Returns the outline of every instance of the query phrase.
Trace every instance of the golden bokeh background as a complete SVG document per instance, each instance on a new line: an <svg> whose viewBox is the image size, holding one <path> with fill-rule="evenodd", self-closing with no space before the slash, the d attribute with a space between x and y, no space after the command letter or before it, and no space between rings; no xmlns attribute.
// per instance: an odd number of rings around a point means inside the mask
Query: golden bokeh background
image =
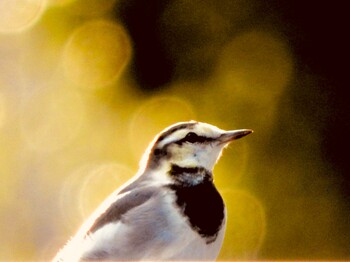
<svg viewBox="0 0 350 262"><path fill-rule="evenodd" d="M303 66L303 52L295 46L303 35L292 35L299 30L291 29L286 11L274 1L241 0L199 1L173 0L155 1L89 0L0 0L0 7L0 240L0 261L50 260L100 202L135 173L144 150L156 134L169 125L179 121L197 120L210 123L224 129L252 128L255 133L230 145L215 168L215 181L226 202L228 215L227 233L219 260L350 259L350 219L348 178L341 166L327 152L335 147L328 147L328 121L334 118L338 111L332 107L332 83L323 80L324 75L314 72L312 62L308 68Z"/></svg>

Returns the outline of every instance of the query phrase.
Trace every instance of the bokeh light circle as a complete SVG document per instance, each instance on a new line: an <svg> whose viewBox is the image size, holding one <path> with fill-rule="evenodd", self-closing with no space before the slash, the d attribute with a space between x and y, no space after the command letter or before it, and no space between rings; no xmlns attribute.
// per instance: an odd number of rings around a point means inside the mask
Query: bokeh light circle
<svg viewBox="0 0 350 262"><path fill-rule="evenodd" d="M291 77L292 69L292 57L287 45L281 38L269 32L257 31L251 31L243 33L232 40L224 49L221 55L220 64L220 70L227 73L226 80L229 82L224 86L231 91L238 89L247 89L262 96L266 92L274 94L278 94L281 89L285 88Z"/></svg>
<svg viewBox="0 0 350 262"><path fill-rule="evenodd" d="M108 163L106 164L98 165L87 174L83 182L82 181L79 197L79 205L80 211L83 217L87 217L95 209L113 192L122 185L130 179L134 174L131 169L123 165L115 163Z"/></svg>
<svg viewBox="0 0 350 262"><path fill-rule="evenodd" d="M117 79L129 60L131 55L131 45L127 34L122 26L116 23L104 20L98 20L89 22L76 29L66 44L63 54L63 59L64 73L68 80L77 85L86 88L96 89L111 84Z"/></svg>
<svg viewBox="0 0 350 262"><path fill-rule="evenodd" d="M109 162L110 163L92 164L87 164L78 168L69 176L68 176L63 185L60 195L60 210L63 218L70 230L76 230L76 227L82 223L92 212L100 204L114 191L118 188L134 175L130 168L117 163Z"/></svg>
<svg viewBox="0 0 350 262"><path fill-rule="evenodd" d="M42 15L45 9L46 5L46 0L0 0L0 33L17 33L26 30L35 25Z"/></svg>
<svg viewBox="0 0 350 262"><path fill-rule="evenodd" d="M222 88L222 101L232 104L234 110L237 118L237 123L244 123L254 129L267 130L273 122L276 112L276 108L284 91L292 77L293 71L293 57L286 42L279 36L269 32L255 30L243 33L234 38L223 50L220 56L214 81L218 86Z"/></svg>
<svg viewBox="0 0 350 262"><path fill-rule="evenodd" d="M266 222L265 211L259 200L247 192L240 190L228 190L221 192L224 199L227 210L227 225L224 243L220 254L219 259L226 260L234 260L241 259L248 260L255 259L264 239L266 228Z"/></svg>
<svg viewBox="0 0 350 262"><path fill-rule="evenodd" d="M34 92L31 96L26 98L21 108L20 122L21 130L21 134L26 144L32 149L36 151L47 152L53 152L61 149L70 144L77 135L86 116L85 113L86 110L85 105L79 94L70 90L66 89L63 90L54 88L50 88L46 89L40 89Z"/></svg>
<svg viewBox="0 0 350 262"><path fill-rule="evenodd" d="M186 102L186 101L174 96L158 96L160 97L155 97L147 101L141 105L134 115L130 123L129 130L129 134L130 144L134 154L138 158L139 158L156 135L165 128L177 122L184 121L195 120L195 113L190 103Z"/></svg>
<svg viewBox="0 0 350 262"><path fill-rule="evenodd" d="M69 232L72 232L78 229L78 228L84 219L80 213L79 204L79 191L81 187L83 181L91 169L91 165L86 165L79 168L66 177L63 182L59 195L59 208L61 219Z"/></svg>

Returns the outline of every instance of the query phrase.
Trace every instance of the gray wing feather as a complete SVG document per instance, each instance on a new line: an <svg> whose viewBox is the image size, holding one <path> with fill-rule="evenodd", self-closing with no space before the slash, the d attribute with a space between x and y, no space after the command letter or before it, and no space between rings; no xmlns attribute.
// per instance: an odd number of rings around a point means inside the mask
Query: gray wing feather
<svg viewBox="0 0 350 262"><path fill-rule="evenodd" d="M83 260L139 260L145 257L149 257L149 252L152 251L152 254L159 254L163 252L165 246L176 237L169 230L168 220L169 212L164 204L164 191L159 190L159 187L145 187L132 190L124 196L120 198L109 207L95 222L90 229L86 240L95 242L95 245L81 255ZM108 227L113 223L114 227Z"/></svg>
<svg viewBox="0 0 350 262"><path fill-rule="evenodd" d="M139 256L135 254L130 253L129 246L133 242L137 245L134 241L140 241L139 244L145 240L135 239L135 231L145 226L134 220L146 220L151 221L147 217L157 216L152 210L154 200L160 200L159 187L149 186L147 187L134 188L123 193L117 192L110 197L106 202L108 207L104 209L104 203L98 208L91 218L95 218L91 223L89 218L78 232L56 256L52 261L68 261L101 260L114 260L120 258L125 258ZM117 231L111 232L109 225L116 225L111 229L118 227ZM130 224L134 230L126 232L125 229L129 228ZM141 239L147 235L141 233ZM138 217L135 217L135 212L137 213ZM159 220L163 219L158 215ZM106 234L106 237L100 237ZM150 219L155 222L154 218Z"/></svg>
<svg viewBox="0 0 350 262"><path fill-rule="evenodd" d="M94 223L90 228L87 233L88 234L94 233L94 232L108 223L115 222L121 219L122 216L132 209L136 207L141 205L151 198L155 193L155 188L150 187L148 188L143 188L134 190L122 197L118 199L113 203L111 205L107 210L96 219Z"/></svg>

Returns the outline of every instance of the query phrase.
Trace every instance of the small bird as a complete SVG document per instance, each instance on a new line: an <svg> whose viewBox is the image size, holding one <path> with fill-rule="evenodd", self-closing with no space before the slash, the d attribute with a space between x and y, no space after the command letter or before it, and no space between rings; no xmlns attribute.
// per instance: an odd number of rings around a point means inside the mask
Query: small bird
<svg viewBox="0 0 350 262"><path fill-rule="evenodd" d="M212 171L224 148L230 142L254 132L248 129L225 131L206 123L191 121L177 123L167 128L154 138L146 151L140 165L140 169L134 178L113 193L92 215L82 226L78 232L56 256L53 261L78 261L101 260L107 261L124 260L215 260L222 246L226 224L226 212L223 200L214 184Z"/></svg>

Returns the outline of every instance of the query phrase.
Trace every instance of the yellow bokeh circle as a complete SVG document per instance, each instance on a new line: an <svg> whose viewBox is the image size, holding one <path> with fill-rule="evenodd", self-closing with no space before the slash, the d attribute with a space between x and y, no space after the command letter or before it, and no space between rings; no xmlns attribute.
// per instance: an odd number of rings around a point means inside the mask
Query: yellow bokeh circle
<svg viewBox="0 0 350 262"><path fill-rule="evenodd" d="M222 91L221 98L224 103L228 103L232 105L228 110L235 113L237 124L243 123L257 131L268 130L275 118L276 114L276 107L279 103L281 96L292 78L294 65L293 61L293 57L288 45L283 38L273 32L253 30L254 31L245 32L233 39L223 50L220 56L214 80L215 84L220 87Z"/></svg>
<svg viewBox="0 0 350 262"><path fill-rule="evenodd" d="M67 229L72 230L76 230L79 225L114 191L132 177L133 173L129 168L118 163L110 162L105 163L96 163L86 164L79 167L68 176L64 182L60 194L60 210Z"/></svg>
<svg viewBox="0 0 350 262"><path fill-rule="evenodd" d="M270 32L258 31L250 31L242 34L233 39L224 49L221 55L219 66L219 70L224 78L225 87L231 91L242 90L248 90L253 93L263 96L266 92L270 95L278 95L286 86L291 77L293 63L291 53L286 42L280 37Z"/></svg>
<svg viewBox="0 0 350 262"><path fill-rule="evenodd" d="M131 169L127 167L117 163L104 163L106 164L97 165L93 168L87 173L85 175L84 181L82 181L81 187L79 193L79 205L80 211L83 217L89 216L108 196L131 178L134 174Z"/></svg>
<svg viewBox="0 0 350 262"><path fill-rule="evenodd" d="M118 77L126 65L130 58L131 52L131 45L127 34L121 25L109 21L101 20L86 23L75 31L71 36L66 45L63 54L63 63L65 75L69 81L81 87L94 89L103 87L114 82Z"/></svg>
<svg viewBox="0 0 350 262"><path fill-rule="evenodd" d="M266 221L265 210L258 199L247 192L240 190L229 190L221 192L223 196L227 209L227 225L224 243L220 254L219 259L226 260L238 260L236 259L249 260L256 259L259 250L264 239L266 228Z"/></svg>
<svg viewBox="0 0 350 262"><path fill-rule="evenodd" d="M0 0L0 33L17 33L25 30L35 25L42 15L45 9L46 4L46 0Z"/></svg>

